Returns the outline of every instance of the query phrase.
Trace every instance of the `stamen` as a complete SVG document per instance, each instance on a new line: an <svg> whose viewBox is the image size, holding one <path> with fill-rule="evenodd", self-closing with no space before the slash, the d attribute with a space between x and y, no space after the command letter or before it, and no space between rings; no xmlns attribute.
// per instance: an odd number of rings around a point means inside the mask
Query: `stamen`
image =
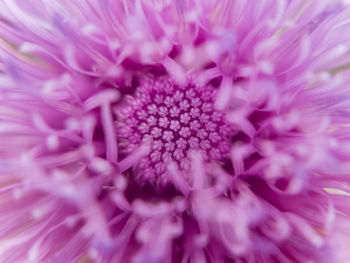
<svg viewBox="0 0 350 263"><path fill-rule="evenodd" d="M230 126L223 117L222 113L214 109L215 88L209 85L198 86L190 82L184 86L168 79L148 79L142 79L136 92L137 96L128 98L125 104L120 106L118 120L117 120L120 154L127 156L119 165L122 172L132 167L138 163L136 170L140 178L166 182L179 174L173 169L166 168L170 162L174 162L181 172L185 171L189 172L190 164L189 152L192 150L204 152L202 161L218 161L230 151L222 145L229 145L229 132L224 133L220 131L231 130ZM139 145L146 142L150 145L150 151L142 156L136 152L130 153L130 144ZM179 186L182 190L187 191L184 186Z"/></svg>

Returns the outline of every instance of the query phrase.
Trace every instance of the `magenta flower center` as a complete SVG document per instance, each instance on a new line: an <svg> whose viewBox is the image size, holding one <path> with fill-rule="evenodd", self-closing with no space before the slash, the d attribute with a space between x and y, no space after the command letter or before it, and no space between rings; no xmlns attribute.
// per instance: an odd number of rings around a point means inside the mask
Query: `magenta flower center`
<svg viewBox="0 0 350 263"><path fill-rule="evenodd" d="M190 170L190 150L200 151L205 161L210 162L220 162L227 153L230 147L229 142L230 126L224 119L224 113L214 110L214 104L216 89L210 85L198 86L191 82L179 86L169 79L152 79L148 78L141 81L135 95L128 100L119 117L118 123L120 127L119 132L119 145L123 154L130 154L143 143L151 144L151 152L139 162L136 173L145 179L154 180L166 183L170 177L167 169L169 162L175 161L181 171Z"/></svg>

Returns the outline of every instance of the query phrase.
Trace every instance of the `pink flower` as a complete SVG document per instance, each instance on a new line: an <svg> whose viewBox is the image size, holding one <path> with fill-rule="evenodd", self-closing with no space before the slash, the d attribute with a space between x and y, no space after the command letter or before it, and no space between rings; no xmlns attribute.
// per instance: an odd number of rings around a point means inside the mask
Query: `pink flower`
<svg viewBox="0 0 350 263"><path fill-rule="evenodd" d="M197 1L173 0L59 0L3 0L0 6L0 263L53 262L190 263L249 262L254 263L293 262L338 263L349 262L350 220L349 196L350 148L349 116L350 112L349 1L266 0L262 1L210 0Z"/></svg>

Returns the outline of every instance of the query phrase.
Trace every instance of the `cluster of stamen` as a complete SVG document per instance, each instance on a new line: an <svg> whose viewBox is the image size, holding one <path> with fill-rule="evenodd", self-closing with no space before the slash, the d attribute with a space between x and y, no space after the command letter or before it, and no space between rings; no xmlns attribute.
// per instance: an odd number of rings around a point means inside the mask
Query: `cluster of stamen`
<svg viewBox="0 0 350 263"><path fill-rule="evenodd" d="M141 81L134 96L128 98L126 102L118 112L119 114L117 123L119 150L126 156L134 151L143 143L149 143L151 147L151 152L139 162L136 169L139 176L147 180L167 183L169 179L168 164L172 161L176 162L180 170L188 171L191 165L189 156L190 150L200 151L206 162L214 161L218 162L229 152L229 144L230 126L226 123L223 113L214 109L215 88L209 85L197 86L191 81L184 85L177 85L170 79L154 79L148 78Z"/></svg>

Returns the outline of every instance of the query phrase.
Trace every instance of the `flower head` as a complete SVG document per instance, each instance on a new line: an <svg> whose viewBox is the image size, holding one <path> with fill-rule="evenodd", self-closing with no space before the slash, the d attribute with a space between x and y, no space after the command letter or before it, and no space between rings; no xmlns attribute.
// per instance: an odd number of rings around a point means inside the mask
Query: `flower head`
<svg viewBox="0 0 350 263"><path fill-rule="evenodd" d="M203 262L214 263L225 262L289 262L342 263L350 260L347 244L350 240L349 179L350 163L349 94L349 1L251 0L104 0L50 0L3 0L0 6L0 262L120 262L124 263Z"/></svg>

